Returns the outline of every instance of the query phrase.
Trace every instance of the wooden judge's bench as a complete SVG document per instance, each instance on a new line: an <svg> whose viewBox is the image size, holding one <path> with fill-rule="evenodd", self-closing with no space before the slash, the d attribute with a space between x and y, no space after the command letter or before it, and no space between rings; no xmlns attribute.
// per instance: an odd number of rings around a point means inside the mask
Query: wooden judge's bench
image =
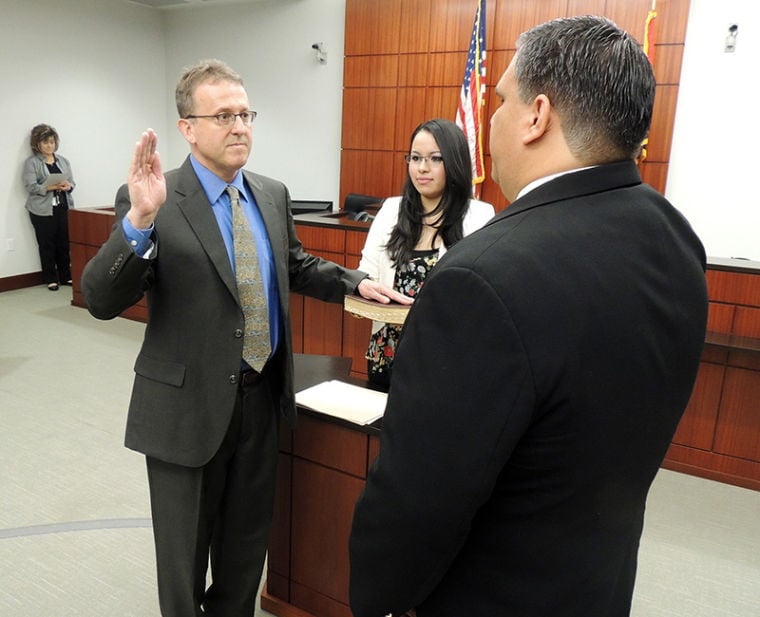
<svg viewBox="0 0 760 617"><path fill-rule="evenodd" d="M302 409L297 430L284 429L281 434L277 500L269 553L266 585L261 600L262 608L280 617L351 617L348 601L348 537L355 503L363 489L369 467L378 453L381 421L365 428ZM760 278L760 262L710 258L707 273L710 307L707 336L699 372L692 397L663 463L663 467L760 491ZM341 306L291 294L291 310L298 389L334 378L362 385L366 379L366 362L363 357L370 334L370 322L345 314ZM297 233L308 252L356 269L369 224L350 220L343 213L296 215ZM109 235L114 220L112 208L69 210L74 305L84 306L80 285L83 267ZM123 317L147 321L147 306L142 302L124 312Z"/></svg>

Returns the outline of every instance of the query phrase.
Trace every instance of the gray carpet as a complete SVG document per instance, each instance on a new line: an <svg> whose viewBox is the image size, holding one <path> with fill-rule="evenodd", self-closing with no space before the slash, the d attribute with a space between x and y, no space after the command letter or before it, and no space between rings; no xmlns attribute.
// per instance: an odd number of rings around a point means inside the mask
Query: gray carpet
<svg viewBox="0 0 760 617"><path fill-rule="evenodd" d="M123 448L124 419L132 380L132 369L145 325L122 319L99 323L84 310L70 306L70 288L52 294L44 286L0 294L0 615L27 617L158 617L155 571L144 457ZM660 471L650 495L633 611L634 617L758 617L760 613L760 493L668 471ZM269 615L259 609L256 616Z"/></svg>

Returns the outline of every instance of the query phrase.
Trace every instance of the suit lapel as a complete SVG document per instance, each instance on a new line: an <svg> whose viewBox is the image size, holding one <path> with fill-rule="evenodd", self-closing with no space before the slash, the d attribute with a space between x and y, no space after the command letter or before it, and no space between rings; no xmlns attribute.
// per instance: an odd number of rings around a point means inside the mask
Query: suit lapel
<svg viewBox="0 0 760 617"><path fill-rule="evenodd" d="M236 283L225 245L215 217L204 191L193 169L188 157L179 170L179 175L175 191L175 196L177 205L189 224L219 275L234 298L238 299Z"/></svg>

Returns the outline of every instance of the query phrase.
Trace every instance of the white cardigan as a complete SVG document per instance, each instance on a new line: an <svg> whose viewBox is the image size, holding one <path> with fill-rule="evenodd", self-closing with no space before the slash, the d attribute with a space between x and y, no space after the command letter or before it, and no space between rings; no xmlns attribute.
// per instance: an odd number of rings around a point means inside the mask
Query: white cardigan
<svg viewBox="0 0 760 617"><path fill-rule="evenodd" d="M362 252L362 256L358 269L368 274L370 278L392 288L395 280L396 269L386 248L392 229L397 224L401 196L386 198L371 225ZM480 228L495 215L493 205L475 199L471 199L463 220L463 235L466 236ZM376 332L383 326L383 322L373 322L372 333ZM439 259L448 249L443 245L439 249Z"/></svg>

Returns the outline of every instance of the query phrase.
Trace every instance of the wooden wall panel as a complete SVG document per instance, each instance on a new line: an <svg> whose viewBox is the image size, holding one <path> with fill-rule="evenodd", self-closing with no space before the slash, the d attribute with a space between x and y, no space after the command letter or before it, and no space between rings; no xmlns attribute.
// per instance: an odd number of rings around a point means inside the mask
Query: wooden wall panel
<svg viewBox="0 0 760 617"><path fill-rule="evenodd" d="M589 15L604 15L606 0L568 0L566 14L566 16Z"/></svg>
<svg viewBox="0 0 760 617"><path fill-rule="evenodd" d="M359 88L355 89L344 89L343 106L343 148L391 150L393 148L394 126L397 103L397 92L395 88Z"/></svg>
<svg viewBox="0 0 760 617"><path fill-rule="evenodd" d="M668 162L673 134L673 120L675 113L678 87L671 85L657 85L656 90L653 119L649 135L649 142L647 148L647 162Z"/></svg>
<svg viewBox="0 0 760 617"><path fill-rule="evenodd" d="M656 81L658 85L677 85L679 82L683 56L683 45L670 45L666 46L657 46L654 61L654 70Z"/></svg>
<svg viewBox="0 0 760 617"><path fill-rule="evenodd" d="M427 119L425 106L426 94L426 87L406 87L398 89L398 99L399 105L396 114L396 122L394 142L394 149L399 156L394 156L394 163L402 159L402 154L408 152L411 134L415 127Z"/></svg>
<svg viewBox="0 0 760 617"><path fill-rule="evenodd" d="M718 303L710 301L709 306L707 330L719 333L730 334L733 323L735 307L732 305Z"/></svg>
<svg viewBox="0 0 760 617"><path fill-rule="evenodd" d="M733 304L760 307L760 275L712 270L708 270L707 277L709 296L711 300Z"/></svg>
<svg viewBox="0 0 760 617"><path fill-rule="evenodd" d="M668 163L646 161L638 166L643 181L651 186L661 193L664 193L667 179L668 167ZM679 204L675 204L677 208Z"/></svg>
<svg viewBox="0 0 760 617"><path fill-rule="evenodd" d="M395 156L406 152L411 131L421 122L434 117L455 118L459 94L476 6L476 0L347 0L341 178L341 203L348 192L371 194L383 197L398 194L406 170L397 166ZM649 2L633 0L488 0L486 5L487 59L483 144L488 159L489 119L498 105L492 91L512 57L517 36L529 27L556 17L583 14L604 14L642 41ZM661 192L665 191L689 0L659 0L656 25L654 69L658 84L648 158L641 168L643 179ZM481 188L481 196L501 211L507 204L497 185L488 179ZM356 150L394 151L393 157L369 157L357 155ZM385 179L378 179L377 173L390 173Z"/></svg>
<svg viewBox="0 0 760 617"><path fill-rule="evenodd" d="M686 410L672 441L678 444L708 450L712 450L714 433L721 397L725 368L719 365L702 362L700 368L692 395Z"/></svg>
<svg viewBox="0 0 760 617"><path fill-rule="evenodd" d="M436 0L431 7L430 32L430 52L461 51L466 53L469 47L475 14L476 2L463 3L459 0ZM462 73L465 68L462 64ZM486 16L488 11L486 7Z"/></svg>
<svg viewBox="0 0 760 617"><path fill-rule="evenodd" d="M732 333L739 336L750 337L760 339L760 308L737 306L735 312L735 316L732 329ZM760 399L758 399L758 406L760 409Z"/></svg>
<svg viewBox="0 0 760 617"><path fill-rule="evenodd" d="M367 194L384 198L395 193L393 178L393 171L395 156L393 152L348 150L344 149L342 153L341 182L341 206L348 192Z"/></svg>
<svg viewBox="0 0 760 617"><path fill-rule="evenodd" d="M363 87L396 87L399 79L399 57L395 55L375 55L371 56L347 56L344 61L344 88Z"/></svg>
<svg viewBox="0 0 760 617"><path fill-rule="evenodd" d="M729 367L726 370L724 392L720 407L720 418L716 430L714 451L739 458L757 461L760 457L760 431L748 428L757 426L758 401L760 401L760 372Z"/></svg>
<svg viewBox="0 0 760 617"><path fill-rule="evenodd" d="M617 24L621 28L625 30L641 44L643 42L646 17L651 4L648 0L641 1L621 0L607 0L605 7L605 15ZM661 0L661 6L658 6L658 13L660 8L664 8L665 0ZM660 25L659 18L656 25Z"/></svg>
<svg viewBox="0 0 760 617"><path fill-rule="evenodd" d="M544 0L540 2L535 2L528 0L499 0L496 7L494 32L492 42L487 40L487 47L495 49L514 49L517 37L524 31L542 22L565 15L567 6L567 0Z"/></svg>
<svg viewBox="0 0 760 617"><path fill-rule="evenodd" d="M432 5L439 0L403 0L401 8L401 25L399 31L399 53L408 53L421 52L428 53L431 49L430 35L431 23Z"/></svg>
<svg viewBox="0 0 760 617"><path fill-rule="evenodd" d="M401 8L402 0L384 0L380 3L376 0L346 0L345 56L391 53L398 53L399 43L398 33L401 27Z"/></svg>

